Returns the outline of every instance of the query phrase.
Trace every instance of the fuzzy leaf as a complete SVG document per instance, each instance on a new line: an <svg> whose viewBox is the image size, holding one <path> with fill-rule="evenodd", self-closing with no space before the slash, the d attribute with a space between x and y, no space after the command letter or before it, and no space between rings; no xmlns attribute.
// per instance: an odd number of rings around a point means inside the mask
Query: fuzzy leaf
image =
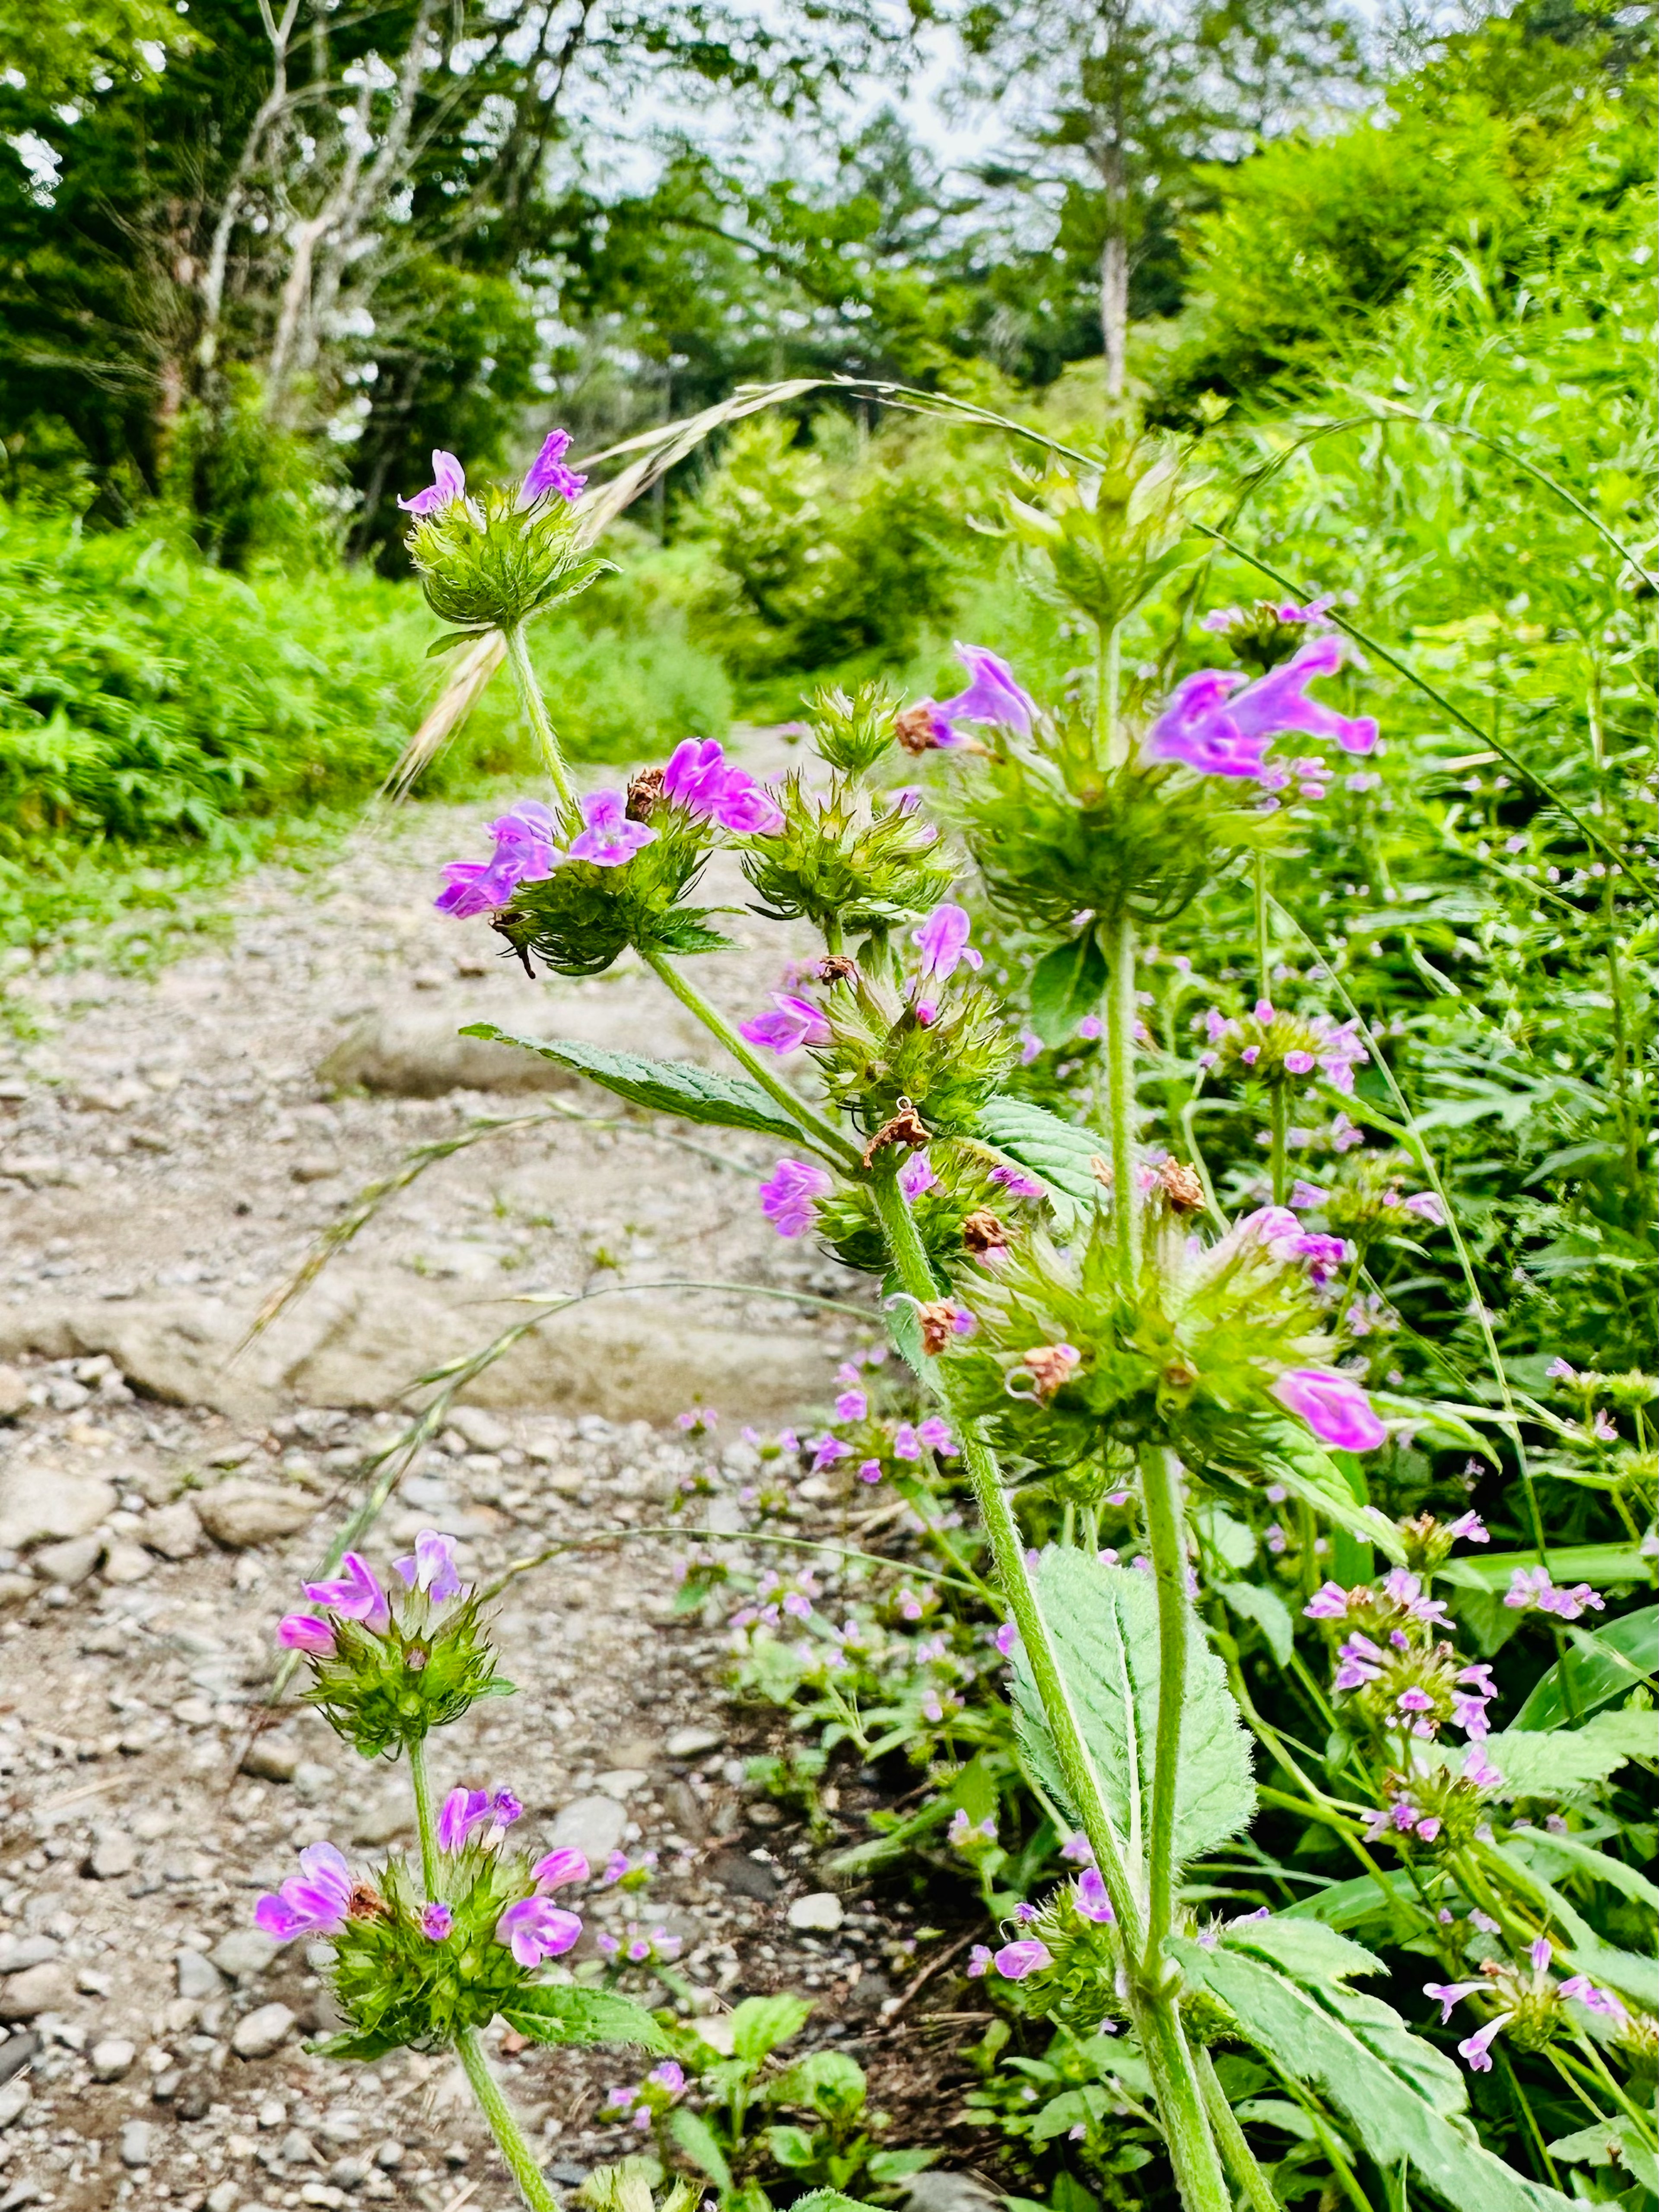
<svg viewBox="0 0 1659 2212"><path fill-rule="evenodd" d="M676 908L659 917L648 938L651 946L664 952L682 956L739 950L735 940L707 923L708 909Z"/></svg>
<svg viewBox="0 0 1659 2212"><path fill-rule="evenodd" d="M692 2163L710 2178L723 2193L732 2192L734 2185L730 2166L708 2123L699 2114L682 2106L672 2112L669 2124L673 2138Z"/></svg>
<svg viewBox="0 0 1659 2212"><path fill-rule="evenodd" d="M1252 1621L1261 1629L1276 1662L1282 1667L1289 1664L1294 1644L1294 1622L1289 1608L1277 1592L1267 1586L1228 1580L1216 1584L1215 1589L1233 1612Z"/></svg>
<svg viewBox="0 0 1659 2212"><path fill-rule="evenodd" d="M1037 1594L1113 1823L1133 1864L1144 1854L1149 1839L1153 1755L1159 1704L1158 1602L1152 1577L1133 1571L1106 1567L1080 1551L1049 1547L1042 1556L1037 1572ZM1249 1747L1220 1662L1212 1651L1194 1616L1189 1644L1176 1806L1176 1856L1186 1864L1245 1826L1255 1810ZM1017 1666L1014 1697L1018 1735L1027 1765L1048 1795L1075 1814L1026 1656Z"/></svg>
<svg viewBox="0 0 1659 2212"><path fill-rule="evenodd" d="M463 629L445 634L428 646L424 657L429 659L438 658L464 645L476 644L480 638L489 633L483 629Z"/></svg>
<svg viewBox="0 0 1659 2212"><path fill-rule="evenodd" d="M1079 1127L1024 1099L1009 1094L1000 1094L988 1101L979 1114L977 1133L1014 1163L1026 1169L1044 1183L1063 1231L1092 1213L1101 1193L1090 1164L1102 1151L1103 1141L1097 1133Z"/></svg>
<svg viewBox="0 0 1659 2212"><path fill-rule="evenodd" d="M1659 2194L1659 2161L1644 2142L1630 2120L1620 2116L1552 2142L1547 2148L1552 2157L1567 2162L1595 2166L1623 2163L1647 2191Z"/></svg>
<svg viewBox="0 0 1659 2212"><path fill-rule="evenodd" d="M1621 1617L1594 1633L1577 1632L1569 1624L1565 1630L1576 1647L1537 1681L1512 1723L1513 1729L1540 1731L1571 1726L1566 1692L1570 1686L1577 1715L1583 1717L1635 1686L1637 1673L1659 1670L1659 1606L1650 1606Z"/></svg>
<svg viewBox="0 0 1659 2212"><path fill-rule="evenodd" d="M1182 1938L1170 1943L1191 1981L1206 1988L1231 2008L1248 2040L1290 2078L1318 2087L1346 2118L1372 2158L1386 2172L1401 2166L1458 2212L1566 2212L1569 2199L1522 2176L1479 2145L1467 2116L1467 2090L1458 2067L1433 2045L1413 2033L1392 2008L1316 1968L1305 1984L1261 1955L1267 1922L1229 1929L1213 1952Z"/></svg>
<svg viewBox="0 0 1659 2212"><path fill-rule="evenodd" d="M1607 1779L1632 1757L1659 1758L1659 1725L1651 1710L1601 1711L1579 1728L1541 1731L1515 1727L1492 1736L1483 1748L1503 1780L1494 1793L1504 1801L1534 1796L1572 1797Z"/></svg>
<svg viewBox="0 0 1659 2212"><path fill-rule="evenodd" d="M1054 947L1039 960L1030 974L1030 1025L1045 1045L1057 1048L1073 1038L1081 1020L1098 1008L1109 977L1105 961L1091 925L1079 938Z"/></svg>
<svg viewBox="0 0 1659 2212"><path fill-rule="evenodd" d="M799 2033L813 2008L810 2000L787 1995L745 1999L731 2014L732 2049L736 2057L757 2064L776 2047Z"/></svg>
<svg viewBox="0 0 1659 2212"><path fill-rule="evenodd" d="M404 2046L401 2039L372 2032L357 2033L344 2032L303 2045L308 2054L338 2060L372 2063Z"/></svg>
<svg viewBox="0 0 1659 2212"><path fill-rule="evenodd" d="M691 1062L650 1060L635 1054L613 1052L569 1039L541 1039L515 1036L482 1022L463 1029L459 1034L518 1047L564 1066L634 1103L696 1122L752 1130L797 1143L807 1141L781 1107L750 1078L714 1073Z"/></svg>
<svg viewBox="0 0 1659 2212"><path fill-rule="evenodd" d="M565 1984L540 1984L521 1990L502 2010L502 2016L514 2031L540 2043L550 2045L629 2045L656 2053L669 2050L668 2039L648 2012L629 1999L606 1992Z"/></svg>

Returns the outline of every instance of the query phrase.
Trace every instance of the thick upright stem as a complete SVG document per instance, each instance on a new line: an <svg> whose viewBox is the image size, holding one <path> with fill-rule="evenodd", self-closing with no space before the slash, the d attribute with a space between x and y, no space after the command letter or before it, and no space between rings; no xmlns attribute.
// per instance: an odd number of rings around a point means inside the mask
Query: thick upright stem
<svg viewBox="0 0 1659 2212"><path fill-rule="evenodd" d="M673 995L712 1033L744 1070L779 1103L799 1126L803 1137L809 1137L831 1157L850 1166L859 1156L832 1123L791 1089L752 1052L714 1006L685 979L672 961L659 952L643 949L641 955Z"/></svg>
<svg viewBox="0 0 1659 2212"><path fill-rule="evenodd" d="M1102 921L1100 928L1109 974L1105 1002L1109 1097L1110 1154L1113 1178L1112 1206L1121 1285L1125 1296L1133 1296L1139 1272L1140 1206L1134 1172L1135 1081L1133 1060L1135 1015L1135 935L1133 920L1126 910Z"/></svg>
<svg viewBox="0 0 1659 2212"><path fill-rule="evenodd" d="M457 2055L521 2197L532 2212L558 2212L557 2199L543 2177L538 2164L501 2089L489 2069L475 2027L462 2028L456 2040Z"/></svg>
<svg viewBox="0 0 1659 2212"><path fill-rule="evenodd" d="M1146 1528L1156 1580L1159 1634L1159 1701L1154 1752L1149 1853L1149 1897L1143 1972L1153 1987L1162 1987L1169 1970L1161 1948L1173 1925L1176 1898L1175 1843L1178 1772L1192 1614L1186 1589L1187 1562L1183 1500L1179 1464L1167 1447L1151 1446L1139 1455Z"/></svg>
<svg viewBox="0 0 1659 2212"><path fill-rule="evenodd" d="M1207 2118L1193 2051L1188 2044L1174 1998L1153 1999L1131 1990L1130 2013L1146 2060L1183 2212L1233 2212L1232 2201Z"/></svg>
<svg viewBox="0 0 1659 2212"><path fill-rule="evenodd" d="M574 812L576 801L568 767L547 714L545 703L528 653L522 628L515 624L501 632L520 696L533 727L550 780L562 803Z"/></svg>
<svg viewBox="0 0 1659 2212"><path fill-rule="evenodd" d="M427 1768L424 1740L416 1739L407 1745L411 1787L415 1802L424 1889L428 1900L436 1898L437 1857L429 1779Z"/></svg>

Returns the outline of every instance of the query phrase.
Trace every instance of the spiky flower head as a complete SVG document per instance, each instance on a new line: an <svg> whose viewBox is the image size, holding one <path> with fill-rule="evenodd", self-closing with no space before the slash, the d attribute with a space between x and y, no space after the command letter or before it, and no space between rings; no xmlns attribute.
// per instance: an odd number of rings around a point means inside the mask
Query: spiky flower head
<svg viewBox="0 0 1659 2212"><path fill-rule="evenodd" d="M1346 1095L1353 1093L1355 1066L1366 1064L1370 1058L1355 1019L1339 1024L1322 1013L1306 1017L1278 1008L1263 998L1248 1013L1229 1018L1212 1008L1204 1017L1207 1047L1200 1064L1217 1077L1228 1077L1291 1091L1310 1087L1323 1079Z"/></svg>
<svg viewBox="0 0 1659 2212"><path fill-rule="evenodd" d="M644 823L633 820L619 798L615 807L597 814L570 840L568 856L543 878L520 880L492 924L527 963L532 956L558 974L585 976L603 972L629 946L678 955L729 948L730 939L708 926L705 911L681 903L698 879L711 846L708 825L685 810L658 799Z"/></svg>
<svg viewBox="0 0 1659 2212"><path fill-rule="evenodd" d="M615 565L592 551L574 497L538 478L535 466L526 485L490 486L470 494L454 456L434 453L434 483L405 504L413 518L405 542L433 612L459 633L439 642L437 652L488 629L508 630L588 588ZM526 489L533 480L539 485L526 502ZM563 479L580 486L580 480L562 471Z"/></svg>
<svg viewBox="0 0 1659 2212"><path fill-rule="evenodd" d="M479 1698L510 1694L513 1686L499 1679L480 1600L460 1583L449 1539L426 1529L410 1559L395 1563L408 1588L390 1595L359 1555L346 1553L339 1578L305 1586L313 1612L289 1615L278 1626L278 1642L306 1656L311 1673L305 1697L364 1758L387 1757L462 1716Z"/></svg>
<svg viewBox="0 0 1659 2212"><path fill-rule="evenodd" d="M808 736L820 758L832 769L855 778L865 774L890 750L896 741L893 718L896 701L884 684L878 682L861 684L851 696L838 687L821 687L807 701L809 713Z"/></svg>
<svg viewBox="0 0 1659 2212"><path fill-rule="evenodd" d="M919 818L910 795L869 795L848 779L837 778L826 792L809 790L797 770L775 793L783 815L782 828L756 839L742 863L763 913L775 920L805 919L821 930L829 925L849 936L869 934L880 940L903 921L935 906L945 897L957 871L957 860L941 844L936 828Z"/></svg>

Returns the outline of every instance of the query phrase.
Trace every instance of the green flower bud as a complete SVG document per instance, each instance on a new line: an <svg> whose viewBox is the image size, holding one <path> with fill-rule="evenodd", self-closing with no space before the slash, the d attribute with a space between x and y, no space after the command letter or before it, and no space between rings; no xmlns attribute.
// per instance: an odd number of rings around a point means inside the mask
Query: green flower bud
<svg viewBox="0 0 1659 2212"><path fill-rule="evenodd" d="M432 612L468 635L491 629L507 630L587 588L615 565L592 552L582 539L579 509L563 500L524 506L520 487L495 488L448 500L416 516L405 540ZM437 650L460 641L442 640Z"/></svg>

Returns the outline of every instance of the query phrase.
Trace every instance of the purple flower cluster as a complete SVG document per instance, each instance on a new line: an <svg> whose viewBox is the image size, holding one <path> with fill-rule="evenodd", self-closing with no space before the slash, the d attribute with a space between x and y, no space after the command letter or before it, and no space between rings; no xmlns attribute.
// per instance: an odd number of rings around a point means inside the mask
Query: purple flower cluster
<svg viewBox="0 0 1659 2212"><path fill-rule="evenodd" d="M483 1826L483 1846L487 1849L498 1848L508 1827L522 1817L524 1807L512 1792L502 1786L493 1791L473 1791L460 1786L450 1792L440 1811L436 1826L437 1848L450 1855L464 1850L475 1830Z"/></svg>
<svg viewBox="0 0 1659 2212"><path fill-rule="evenodd" d="M1503 1601L1506 1607L1519 1611L1534 1609L1568 1620L1577 1620L1587 1609L1605 1610L1605 1601L1587 1582L1568 1588L1555 1586L1547 1567L1541 1565L1516 1571Z"/></svg>
<svg viewBox="0 0 1659 2212"><path fill-rule="evenodd" d="M359 1554L349 1552L342 1558L338 1578L303 1585L308 1600L340 1619L359 1624L374 1635L385 1635L392 1625L387 1595L373 1571ZM415 1553L392 1563L405 1585L437 1605L460 1595L465 1587L457 1571L453 1540L428 1528L417 1534ZM296 1613L280 1620L276 1632L279 1645L318 1657L331 1656L337 1643L332 1625L309 1613Z"/></svg>
<svg viewBox="0 0 1659 2212"><path fill-rule="evenodd" d="M488 826L495 847L489 862L459 860L447 864L442 872L445 887L434 902L438 910L458 919L467 919L507 905L520 882L544 880L563 857L554 840L555 819L550 810L539 801L524 800Z"/></svg>
<svg viewBox="0 0 1659 2212"><path fill-rule="evenodd" d="M1481 1978L1449 1984L1426 1983L1423 1991L1441 2006L1441 2025L1448 2023L1456 2005L1474 1996L1489 1996L1503 2007L1493 2018L1458 2044L1459 2053L1474 2073L1492 2070L1491 2044L1505 2027L1518 2022L1522 2026L1524 2047L1535 2048L1559 2025L1563 2002L1575 2001L1593 2014L1619 2023L1629 2018L1623 2001L1580 1972L1556 1983L1549 1972L1554 1951L1549 1937L1539 1935L1528 1947L1527 1969L1511 1960L1489 1960L1483 1963Z"/></svg>
<svg viewBox="0 0 1659 2212"><path fill-rule="evenodd" d="M722 746L716 739L687 739L676 747L664 772L664 795L673 803L738 835L773 834L783 827L785 817L769 793L744 770L726 765Z"/></svg>
<svg viewBox="0 0 1659 2212"><path fill-rule="evenodd" d="M1030 734L1037 711L1036 701L1018 683L1007 662L985 647L957 643L954 650L971 678L965 690L944 702L924 701L901 718L902 738L910 750L959 749L972 743L971 735L957 725L974 721L1011 729L1024 737Z"/></svg>
<svg viewBox="0 0 1659 2212"><path fill-rule="evenodd" d="M1349 718L1305 696L1310 682L1334 673L1345 657L1342 640L1333 635L1311 638L1289 661L1249 684L1238 672L1202 670L1182 681L1146 738L1145 753L1151 761L1177 763L1206 773L1271 784L1277 777L1265 759L1266 748L1274 737L1295 732L1335 742L1349 753L1369 753L1376 743L1378 727L1373 718ZM1297 763L1306 781L1314 776L1311 763Z"/></svg>
<svg viewBox="0 0 1659 2212"><path fill-rule="evenodd" d="M1212 1006L1203 1017L1208 1048L1200 1057L1200 1066L1207 1070L1228 1061L1267 1079L1280 1074L1304 1079L1320 1073L1344 1095L1353 1094L1354 1068L1370 1060L1356 1019L1339 1024L1324 1014L1304 1018L1279 1012L1267 999L1258 1000L1249 1018L1231 1019Z"/></svg>

